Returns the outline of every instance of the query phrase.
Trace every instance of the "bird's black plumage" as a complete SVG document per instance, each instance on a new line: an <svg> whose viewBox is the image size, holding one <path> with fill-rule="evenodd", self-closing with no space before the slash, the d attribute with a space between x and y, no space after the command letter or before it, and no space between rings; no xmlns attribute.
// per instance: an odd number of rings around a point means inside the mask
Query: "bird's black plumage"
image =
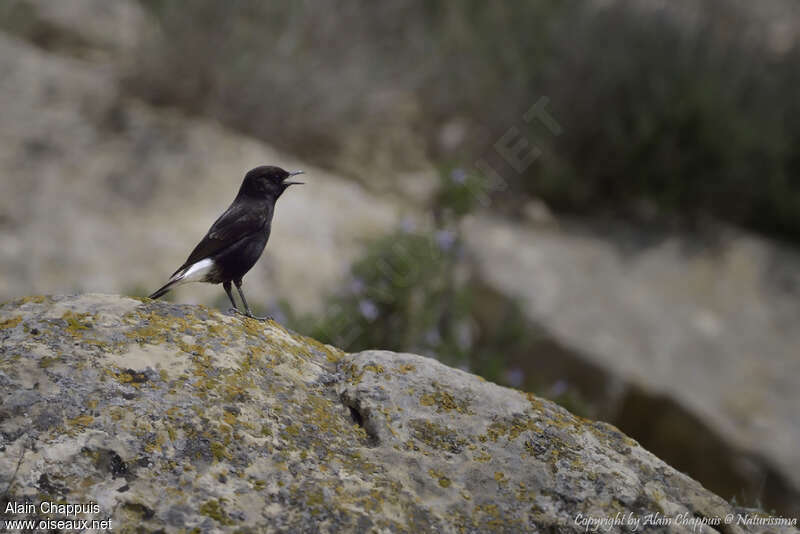
<svg viewBox="0 0 800 534"><path fill-rule="evenodd" d="M247 316L253 317L241 288L243 276L251 269L261 255L268 241L276 201L290 185L302 183L286 181L290 176L303 173L299 171L288 172L275 166L259 166L247 173L236 197L230 206L213 224L206 235L194 249L184 264L175 271L168 282L149 297L155 299L160 297L177 285L191 281L198 281L216 284L221 282L235 310L239 311L231 291L231 282L235 285L240 296Z"/></svg>

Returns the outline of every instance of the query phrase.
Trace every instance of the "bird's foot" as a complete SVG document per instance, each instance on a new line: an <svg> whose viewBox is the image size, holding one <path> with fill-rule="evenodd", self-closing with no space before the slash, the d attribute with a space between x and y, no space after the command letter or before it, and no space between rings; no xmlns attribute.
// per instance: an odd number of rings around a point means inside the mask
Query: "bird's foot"
<svg viewBox="0 0 800 534"><path fill-rule="evenodd" d="M245 316L250 318L253 319L264 322L270 321L274 321L273 317L268 315L260 317L251 313L249 314L244 314Z"/></svg>
<svg viewBox="0 0 800 534"><path fill-rule="evenodd" d="M269 321L274 321L273 317L268 315L261 317L255 315L251 312L247 311L248 312L241 312L238 308L230 307L229 312L256 320L264 322Z"/></svg>

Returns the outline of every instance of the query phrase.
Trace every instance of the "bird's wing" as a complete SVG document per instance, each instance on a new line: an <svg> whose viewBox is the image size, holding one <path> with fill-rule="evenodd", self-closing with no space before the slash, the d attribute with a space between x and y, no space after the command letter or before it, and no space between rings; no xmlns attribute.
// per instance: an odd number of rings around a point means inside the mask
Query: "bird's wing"
<svg viewBox="0 0 800 534"><path fill-rule="evenodd" d="M201 260L212 256L243 238L263 230L268 220L268 213L266 209L260 209L249 203L235 202L215 221L206 235L194 249L186 261L173 275Z"/></svg>

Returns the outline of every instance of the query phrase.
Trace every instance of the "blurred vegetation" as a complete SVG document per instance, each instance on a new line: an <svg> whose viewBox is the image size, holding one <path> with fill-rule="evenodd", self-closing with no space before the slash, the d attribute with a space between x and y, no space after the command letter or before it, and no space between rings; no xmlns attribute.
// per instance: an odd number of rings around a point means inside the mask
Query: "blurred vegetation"
<svg viewBox="0 0 800 534"><path fill-rule="evenodd" d="M449 235L442 231L437 242L436 235L422 232L398 230L397 232L375 241L368 246L365 253L352 267L350 280L341 293L333 296L325 307L327 315L321 319L312 319L310 324L300 330L318 339L352 350L380 347L393 350L414 352L431 355L439 355L450 364L464 364L468 352L472 347L472 329L469 312L470 302L469 293L463 285L456 282L452 272L456 267L454 255L448 248L454 246Z"/></svg>
<svg viewBox="0 0 800 534"><path fill-rule="evenodd" d="M541 197L555 210L682 223L710 216L796 240L800 237L800 172L797 84L800 56L797 45L775 52L765 30L754 29L736 3L722 0L702 0L695 18L642 9L641 3L621 1L604 8L577 0L508 2L398 0L393 2L323 0L318 2L196 1L189 3L141 0L157 17L165 38L147 42L131 75L130 89L151 101L211 116L311 160L356 175L417 168L421 160L467 164L492 153L492 144L513 125L544 153L538 162L519 175L497 158L492 162L510 186L495 205L513 212L524 200L522 193ZM522 122L522 114L543 94L551 99L550 111L564 131L556 138L537 122Z"/></svg>
<svg viewBox="0 0 800 534"><path fill-rule="evenodd" d="M615 9L578 23L575 40L556 54L562 67L549 87L562 89L553 112L564 126L564 133L551 144L559 167L550 166L540 180L525 181L526 191L542 194L553 207L580 211L607 210L635 217L665 216L671 218L711 215L773 234L800 238L800 180L798 176L798 127L791 118L797 115L798 98L793 96L800 60L797 48L780 55L769 53L761 39L744 30L744 23L727 18L702 20L692 31L682 30L666 19L637 17L629 11Z"/></svg>
<svg viewBox="0 0 800 534"><path fill-rule="evenodd" d="M459 220L475 208L482 193L480 178L459 168L442 170L435 227L425 229L402 225L393 233L368 243L363 254L351 267L349 279L337 293L328 297L323 315L298 316L284 301L280 313L290 327L314 338L352 352L376 348L427 355L482 376L497 383L543 394L581 415L590 415L592 411L575 386L543 370L538 358L552 353L527 319L517 301L492 292L473 277L462 257L464 253L459 232Z"/></svg>
<svg viewBox="0 0 800 534"><path fill-rule="evenodd" d="M441 191L452 194L452 205L461 211L446 210L433 228L416 228L412 222L404 223L391 234L375 240L367 245L363 254L351 267L349 280L339 293L328 298L325 317L298 317L289 312L289 322L300 330L316 338L351 351L380 347L390 350L414 352L437 357L452 365L471 366L475 363L474 355L478 342L475 335L476 323L472 310L474 303L466 264L461 259L463 252L457 221L469 211L464 201L470 194L460 171L442 172Z"/></svg>

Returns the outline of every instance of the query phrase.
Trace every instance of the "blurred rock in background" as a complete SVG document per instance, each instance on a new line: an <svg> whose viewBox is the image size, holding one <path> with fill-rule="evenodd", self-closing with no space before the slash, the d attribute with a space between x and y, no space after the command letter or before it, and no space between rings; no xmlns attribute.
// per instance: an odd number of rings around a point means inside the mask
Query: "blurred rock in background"
<svg viewBox="0 0 800 534"><path fill-rule="evenodd" d="M501 220L477 217L467 222L464 234L483 281L503 295L522 299L526 316L549 334L541 344L555 343L563 349L540 361L526 361L523 354L518 359L525 373L575 383L598 415L632 434L650 450L703 480L710 488L740 487L740 498L758 498L788 510L798 510L800 479L794 466L800 464L800 450L795 445L800 439L800 390L796 387L800 369L800 253L736 230L724 229L714 243L704 243L693 236L659 236L634 229L580 226L563 232L511 224Z"/></svg>
<svg viewBox="0 0 800 534"><path fill-rule="evenodd" d="M99 292L147 295L176 268L232 198L246 169L265 162L307 171L307 185L282 197L266 255L246 279L252 299L302 332L340 340L347 326L346 350L381 348L430 354L502 383L548 395L578 412L606 419L722 496L786 513L800 513L798 392L800 295L800 196L796 86L800 64L794 3L717 0L698 2L611 1L498 4L403 1L298 3L212 2L15 0L0 8L0 300L33 293ZM542 155L519 172L497 155L495 144L511 127ZM198 285L181 288L171 298L228 307L221 288ZM560 136L522 116L542 96L547 96ZM477 160L486 159L505 181L501 189L473 180Z"/></svg>

